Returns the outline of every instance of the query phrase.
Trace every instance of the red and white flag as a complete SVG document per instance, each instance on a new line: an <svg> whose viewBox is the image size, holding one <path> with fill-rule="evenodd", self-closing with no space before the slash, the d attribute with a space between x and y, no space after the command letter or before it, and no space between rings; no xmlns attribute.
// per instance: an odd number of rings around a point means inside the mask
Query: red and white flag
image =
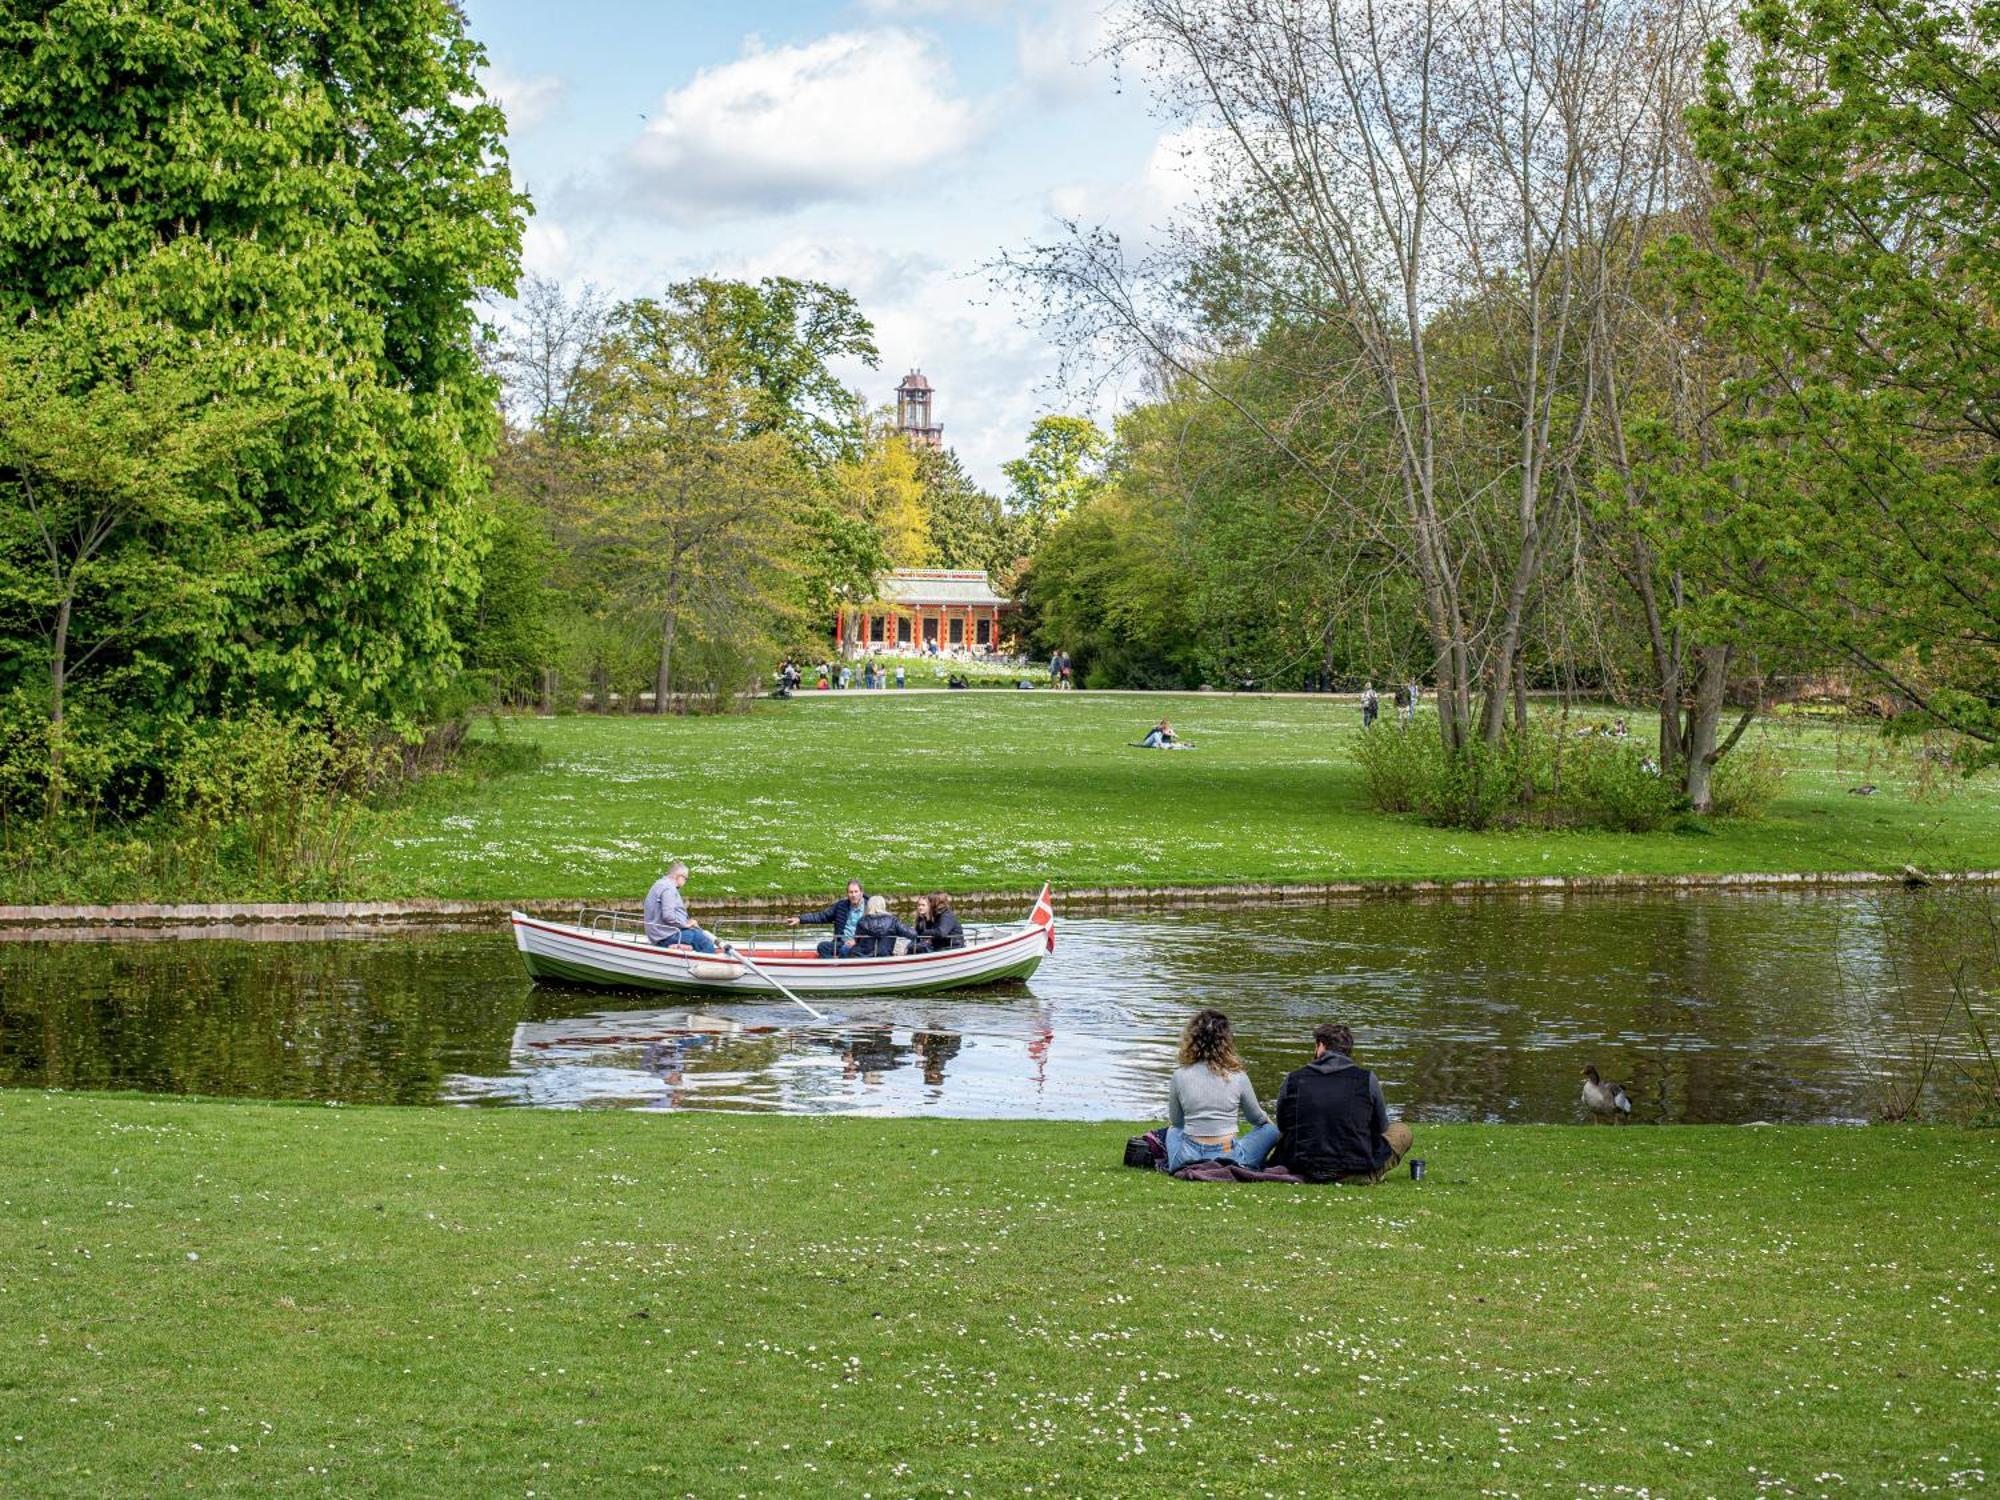
<svg viewBox="0 0 2000 1500"><path fill-rule="evenodd" d="M1051 895L1051 886L1045 883L1037 899L1030 918L1030 925L1046 928L1047 937L1047 952L1055 952L1055 919Z"/></svg>

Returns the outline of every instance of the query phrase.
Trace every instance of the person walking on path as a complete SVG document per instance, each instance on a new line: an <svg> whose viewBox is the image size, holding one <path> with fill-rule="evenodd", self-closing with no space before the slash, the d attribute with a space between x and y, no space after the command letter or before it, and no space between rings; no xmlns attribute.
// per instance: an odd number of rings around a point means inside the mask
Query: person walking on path
<svg viewBox="0 0 2000 1500"><path fill-rule="evenodd" d="M1190 1020L1182 1035L1178 1067L1170 1077L1168 1095L1167 1167L1171 1173L1197 1161L1230 1160L1250 1170L1259 1169L1279 1138L1279 1128L1265 1115L1233 1044L1233 1029L1225 1013L1206 1008ZM1236 1133L1239 1112L1254 1128L1239 1138Z"/></svg>
<svg viewBox="0 0 2000 1500"><path fill-rule="evenodd" d="M1274 1159L1305 1180L1313 1182L1354 1181L1379 1182L1410 1150L1414 1136L1408 1124L1389 1120L1379 1078L1352 1062L1353 1036L1347 1026L1327 1022L1314 1028L1314 1061L1286 1075L1275 1104L1279 1137Z"/></svg>
<svg viewBox="0 0 2000 1500"><path fill-rule="evenodd" d="M1364 730L1371 729L1376 720L1379 710L1379 699L1371 680L1365 684L1361 696L1360 704L1362 713Z"/></svg>
<svg viewBox="0 0 2000 1500"><path fill-rule="evenodd" d="M664 875L650 888L643 905L644 932L648 941L658 946L683 946L705 955L717 954L716 941L690 917L681 890L688 880L688 868L684 862L675 859Z"/></svg>

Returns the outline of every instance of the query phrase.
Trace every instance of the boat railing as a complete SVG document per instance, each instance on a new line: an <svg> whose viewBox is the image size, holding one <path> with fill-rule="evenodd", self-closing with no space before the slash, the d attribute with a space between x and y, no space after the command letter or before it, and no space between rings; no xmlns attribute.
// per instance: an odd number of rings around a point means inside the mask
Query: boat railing
<svg viewBox="0 0 2000 1500"><path fill-rule="evenodd" d="M645 933L643 918L630 913L579 907L575 925L592 931L607 932L614 936Z"/></svg>
<svg viewBox="0 0 2000 1500"><path fill-rule="evenodd" d="M756 951L775 951L811 955L830 930L818 927L789 927L772 931L718 931L717 936L738 946ZM643 918L627 912L579 907L575 923L577 927L614 936L644 935ZM967 945L975 945L1007 935L1017 930L1018 924L980 924L964 926Z"/></svg>

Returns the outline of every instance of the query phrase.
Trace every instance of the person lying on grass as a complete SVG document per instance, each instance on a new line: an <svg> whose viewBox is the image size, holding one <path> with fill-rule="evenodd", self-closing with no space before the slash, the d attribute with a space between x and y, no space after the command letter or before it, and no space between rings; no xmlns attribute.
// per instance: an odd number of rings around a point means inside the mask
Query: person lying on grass
<svg viewBox="0 0 2000 1500"><path fill-rule="evenodd" d="M1353 1035L1345 1024L1323 1023L1314 1029L1314 1061L1286 1075L1276 1103L1279 1141L1272 1160L1309 1182L1379 1181L1409 1152L1413 1138L1409 1125L1389 1119L1380 1083L1374 1074L1352 1061Z"/></svg>
<svg viewBox="0 0 2000 1500"><path fill-rule="evenodd" d="M688 880L688 868L683 861L674 860L664 875L650 888L643 905L643 922L646 939L657 946L683 946L705 955L712 955L718 952L716 941L689 915L681 890Z"/></svg>
<svg viewBox="0 0 2000 1500"><path fill-rule="evenodd" d="M865 911L865 898L861 882L852 878L847 884L845 896L820 911L789 918L787 925L829 925L833 930L833 937L816 945L818 956L824 958L853 956L858 927Z"/></svg>
<svg viewBox="0 0 2000 1500"><path fill-rule="evenodd" d="M1178 1067L1170 1077L1168 1092L1167 1168L1172 1173L1198 1161L1229 1160L1251 1170L1259 1169L1279 1138L1279 1130L1263 1111L1233 1043L1233 1031L1228 1017L1217 1009L1202 1009L1188 1023L1181 1038ZM1239 1139L1236 1133L1239 1111L1255 1127Z"/></svg>

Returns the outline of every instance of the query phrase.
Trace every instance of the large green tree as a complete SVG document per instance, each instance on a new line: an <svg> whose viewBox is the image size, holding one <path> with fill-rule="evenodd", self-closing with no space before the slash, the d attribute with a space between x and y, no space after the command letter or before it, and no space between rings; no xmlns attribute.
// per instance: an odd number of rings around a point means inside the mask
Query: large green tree
<svg viewBox="0 0 2000 1500"><path fill-rule="evenodd" d="M1002 465L1011 490L1008 499L1012 543L1018 556L1031 556L1051 527L1091 497L1102 486L1110 441L1090 419L1066 415L1040 417L1032 426L1023 455Z"/></svg>
<svg viewBox="0 0 2000 1500"><path fill-rule="evenodd" d="M1726 581L1731 603L1770 636L1822 654L1835 652L1911 704L1913 721L1963 733L1985 749L1972 760L2000 757L2000 125L2000 7L1907 0L1763 0L1744 15L1744 46L1713 56L1706 100L1693 117L1699 149L1717 177L1716 253L1687 256L1690 287L1702 298L1711 328L1749 367L1733 384L1742 415L1684 503L1706 557Z"/></svg>
<svg viewBox="0 0 2000 1500"><path fill-rule="evenodd" d="M227 524L266 542L259 566L225 592L213 629L176 647L214 697L412 716L458 663L449 620L474 589L485 527L478 503L498 418L475 348L477 300L512 287L524 208L505 167L504 118L476 81L481 55L451 0L154 0L22 0L0 18L0 340L89 299L143 311L200 354L205 398L277 412L275 440L240 455Z"/></svg>

